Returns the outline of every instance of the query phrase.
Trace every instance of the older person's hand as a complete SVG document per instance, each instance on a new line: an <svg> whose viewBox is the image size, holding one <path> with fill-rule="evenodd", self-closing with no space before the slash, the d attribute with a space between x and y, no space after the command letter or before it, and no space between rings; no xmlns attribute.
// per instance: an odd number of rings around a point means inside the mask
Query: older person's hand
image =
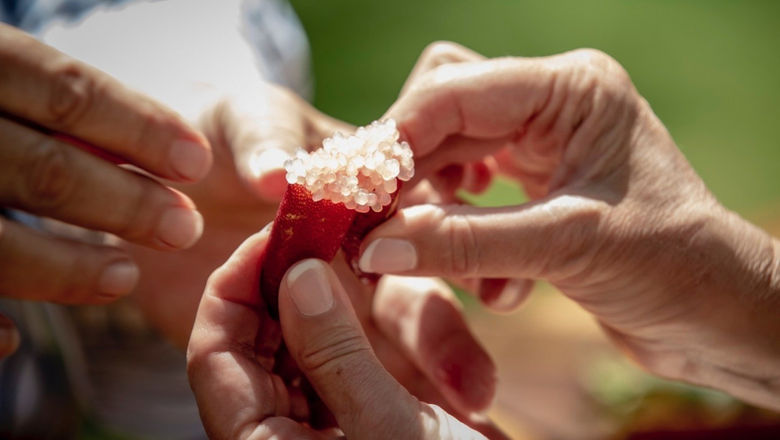
<svg viewBox="0 0 780 440"><path fill-rule="evenodd" d="M212 158L207 141L174 112L144 96L128 89L106 74L72 59L13 28L0 24L0 187L0 207L15 209L96 230L109 232L136 243L157 249L170 250L190 247L202 233L202 218L189 198L149 177L117 166L97 156L132 165L146 173L176 182L192 182L201 179L209 170ZM51 237L0 216L0 295L15 298L70 303L105 303L130 292L137 282L139 269L126 252L114 247L90 245ZM17 341L10 326L4 325L0 339L0 355L12 351Z"/></svg>
<svg viewBox="0 0 780 440"><path fill-rule="evenodd" d="M365 272L491 278L546 279L593 314L616 343L647 369L661 375L718 388L758 404L780 409L780 326L778 300L780 293L780 246L776 240L720 205L688 163L665 128L615 60L596 50L580 50L546 58L506 58L486 60L458 46L440 44L433 49L444 62L413 77L388 115L396 119L403 137L411 143L422 176L448 165L493 157L504 173L522 184L532 201L521 205L493 208L424 205L404 209L365 238L360 264Z"/></svg>
<svg viewBox="0 0 780 440"><path fill-rule="evenodd" d="M492 363L466 327L450 291L441 283L426 279L386 277L380 283L374 296L351 272L344 261L337 259L333 269L320 260L305 260L293 266L282 281L279 300L281 328L287 349L327 408L310 407L296 384L286 383L277 348L279 324L268 317L259 290L259 269L264 251L270 227L249 238L222 267L211 276L202 299L188 349L188 372L206 431L214 439L273 438L331 438L339 433L333 428L316 431L310 427L333 415L339 429L351 438L482 438L480 434L446 413L442 408L468 419L473 426L495 439L502 435L487 422L468 417L471 412L484 409L492 398L494 382Z"/></svg>

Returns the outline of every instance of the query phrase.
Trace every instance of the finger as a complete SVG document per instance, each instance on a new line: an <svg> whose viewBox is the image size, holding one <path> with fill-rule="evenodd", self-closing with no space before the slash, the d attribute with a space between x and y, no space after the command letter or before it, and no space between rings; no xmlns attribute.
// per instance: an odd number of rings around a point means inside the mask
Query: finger
<svg viewBox="0 0 780 440"><path fill-rule="evenodd" d="M211 438L245 438L260 427L262 421L269 417L287 415L290 410L290 397L282 380L264 368L255 346L255 340L269 318L257 312L262 302L259 290L259 268L268 235L268 228L246 240L223 265L210 276L198 310L187 351L187 371L204 426Z"/></svg>
<svg viewBox="0 0 780 440"><path fill-rule="evenodd" d="M19 346L20 340L19 334L14 322L4 315L0 314L0 360L13 354Z"/></svg>
<svg viewBox="0 0 780 440"><path fill-rule="evenodd" d="M563 195L517 206L496 208L477 208L466 205L444 207L425 205L404 209L371 232L361 246L363 250L359 262L361 270L368 272L463 277L549 279L553 281L564 279L582 270L598 250L600 223L608 208L605 202L581 196Z"/></svg>
<svg viewBox="0 0 780 440"><path fill-rule="evenodd" d="M524 161L522 155L517 153L513 148L505 148L494 155L499 170L502 174L518 180L522 183L523 188L525 192L530 199L537 199L542 197L547 193L549 176L547 174L547 169L549 165L544 165L536 164L532 161Z"/></svg>
<svg viewBox="0 0 780 440"><path fill-rule="evenodd" d="M379 281L373 305L373 315L377 325L388 338L398 345L407 356L428 378L460 413L481 412L488 408L495 394L496 374L495 367L490 357L469 330L451 289L440 280L432 278L385 276Z"/></svg>
<svg viewBox="0 0 780 440"><path fill-rule="evenodd" d="M52 217L72 224L113 233L129 240L163 249L188 248L201 236L204 222L191 201L184 195L168 188L147 177L121 169L76 148L12 122L0 118L0 204L13 207L43 216Z"/></svg>
<svg viewBox="0 0 780 440"><path fill-rule="evenodd" d="M440 176L431 176L431 178L418 181L414 186L404 187L404 191L401 194L400 206L415 206L421 204L456 204L462 202L455 193L442 190L440 185L445 184L445 186L450 187L447 181L443 182L439 180Z"/></svg>
<svg viewBox="0 0 780 440"><path fill-rule="evenodd" d="M195 181L205 176L211 165L211 154L206 139L187 124L175 113L147 97L128 89L106 74L73 59L13 28L0 24L0 63L4 66L0 83L0 110L52 130L65 133L102 148L146 170L165 178L181 181Z"/></svg>
<svg viewBox="0 0 780 440"><path fill-rule="evenodd" d="M545 58L503 58L439 66L423 75L389 110L386 116L395 119L403 138L410 143L418 159L436 150L449 136L457 135L479 139L495 139L509 137L517 141L527 141L525 148L535 160L557 164L563 153L563 147L575 138L584 148L576 154L587 154L597 138L615 130L610 128L629 120L636 110L633 106L639 101L627 75L617 63L606 55L595 50L581 50Z"/></svg>
<svg viewBox="0 0 780 440"><path fill-rule="evenodd" d="M420 405L381 365L375 356L355 314L350 306L348 297L335 274L327 264L319 260L308 259L298 263L289 270L282 281L279 299L280 316L285 340L293 357L327 406L333 413L347 438L368 438L380 431L385 438L408 438L409 423L419 417Z"/></svg>
<svg viewBox="0 0 780 440"><path fill-rule="evenodd" d="M49 301L68 304L105 303L131 292L139 277L139 270L127 254L118 249L105 246L96 246L44 235L13 222L0 219L0 283L0 295L29 300Z"/></svg>
<svg viewBox="0 0 780 440"><path fill-rule="evenodd" d="M268 83L259 83L256 88L244 95L227 99L213 111L212 118L218 126L233 154L239 174L252 191L264 200L277 202L281 199L287 184L285 177L284 163L300 148L310 149L318 147L323 137L331 135L337 129L349 131L351 127L321 114L301 98L288 90Z"/></svg>
<svg viewBox="0 0 780 440"><path fill-rule="evenodd" d="M495 59L491 60L444 65L428 72L389 109L386 116L395 119L403 138L409 142L418 159L432 152L449 137L455 135L483 139L503 138L512 135L534 115L543 108L553 84L550 72L539 71L539 62L521 59Z"/></svg>
<svg viewBox="0 0 780 440"><path fill-rule="evenodd" d="M413 191L421 182L428 181L439 195L437 203L455 203L459 198L457 194L459 190L464 190L473 194L479 194L487 190L491 184L496 167L492 165L492 157L485 157L473 162L447 162L443 164L435 164L431 162L426 162L421 165L422 171L417 173L411 184Z"/></svg>
<svg viewBox="0 0 780 440"><path fill-rule="evenodd" d="M488 157L480 161L469 163L464 169L464 176L462 185L463 189L473 194L482 194L492 185L493 177L496 174L497 168L492 157Z"/></svg>
<svg viewBox="0 0 780 440"><path fill-rule="evenodd" d="M479 279L478 296L481 302L495 312L508 313L517 309L527 298L533 288L534 280L524 279L489 278Z"/></svg>
<svg viewBox="0 0 780 440"><path fill-rule="evenodd" d="M424 49L402 87L401 94L406 93L412 85L416 83L423 74L441 65L471 61L476 61L484 59L482 55L456 43L445 41L438 41L430 44Z"/></svg>

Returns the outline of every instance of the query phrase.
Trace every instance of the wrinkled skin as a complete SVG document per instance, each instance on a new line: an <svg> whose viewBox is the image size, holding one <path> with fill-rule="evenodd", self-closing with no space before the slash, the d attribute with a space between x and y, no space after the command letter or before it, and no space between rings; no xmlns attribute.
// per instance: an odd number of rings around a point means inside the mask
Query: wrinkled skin
<svg viewBox="0 0 780 440"><path fill-rule="evenodd" d="M434 170L454 161L470 161L487 156L495 158L503 173L521 183L532 200L528 203L498 208L423 205L407 208L371 233L364 242L361 269L383 273L459 277L547 279L596 317L614 342L652 373L721 389L756 404L780 409L780 355L778 309L780 282L778 241L720 205L693 170L646 101L637 92L624 69L611 57L594 50L581 50L539 59L509 58L487 60L457 45L441 44L428 49L446 61L410 82L400 99L388 112L415 151L420 170ZM404 258L383 259L382 238L394 238L385 249L404 249ZM402 268L392 261L414 262Z"/></svg>
<svg viewBox="0 0 780 440"><path fill-rule="evenodd" d="M771 237L720 206L705 187L617 62L597 51L583 50L547 58L486 60L463 47L438 43L425 52L388 116L394 118L417 154L418 188L438 179L463 184L463 168L492 163L523 185L533 201L517 206L481 209L462 205L423 205L408 207L369 234L364 243L360 269L377 272L481 279L480 296L489 305L516 306L529 291L532 279L546 278L594 315L614 341L643 366L658 374L719 388L756 403L777 408L777 344L776 299L778 292L777 244ZM343 298L353 289L323 264L308 259L289 271L280 296L282 328L291 353L335 416L346 437L377 436L419 438L466 438L478 435L444 413L401 392L372 353ZM241 261L256 258L240 249L211 279L197 318L189 352L190 378L199 401L205 426L215 438L267 438L274 434L315 438L330 437L334 432L315 432L289 418L290 399L253 357L251 346L236 344L245 330L228 325L229 308L246 308L245 298L233 295L248 288L226 287L242 277ZM231 371L268 391L249 393L254 411L238 417L223 404L209 401L220 393L208 385L218 371ZM309 299L326 284L334 294L329 309L321 294L318 307L296 303L296 289ZM321 281L298 284L301 271ZM482 296L485 284L499 284L493 295ZM519 283L520 288L502 289L507 280ZM395 398L376 401L376 390Z"/></svg>

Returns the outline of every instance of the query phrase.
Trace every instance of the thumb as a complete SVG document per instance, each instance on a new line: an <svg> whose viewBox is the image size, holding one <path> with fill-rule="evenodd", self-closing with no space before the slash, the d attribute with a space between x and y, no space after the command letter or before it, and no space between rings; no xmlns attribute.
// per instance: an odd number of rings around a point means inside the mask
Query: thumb
<svg viewBox="0 0 780 440"><path fill-rule="evenodd" d="M585 197L570 195L561 195L516 206L492 208L481 208L464 205L443 206L421 205L400 210L396 215L372 231L363 242L359 266L364 272L471 278L543 278L553 281L564 279L576 273L579 263L594 252L600 220L608 208L606 203Z"/></svg>
<svg viewBox="0 0 780 440"><path fill-rule="evenodd" d="M387 438L404 438L408 432L398 431L393 435L393 431L409 424L419 411L419 402L406 391L382 366L374 354L341 284L329 265L320 260L308 259L294 265L287 273L281 284L279 300L280 316L284 338L293 357L327 406L333 413L348 438L368 438L373 434L372 429L378 429L376 421L382 421L381 431L389 433Z"/></svg>
<svg viewBox="0 0 780 440"><path fill-rule="evenodd" d="M326 405L333 413L347 438L453 438L455 433L467 432L475 438L482 437L435 406L423 404L411 395L385 370L374 354L343 287L331 267L321 260L309 259L295 264L287 273L281 284L279 300L280 316L284 337L291 354Z"/></svg>

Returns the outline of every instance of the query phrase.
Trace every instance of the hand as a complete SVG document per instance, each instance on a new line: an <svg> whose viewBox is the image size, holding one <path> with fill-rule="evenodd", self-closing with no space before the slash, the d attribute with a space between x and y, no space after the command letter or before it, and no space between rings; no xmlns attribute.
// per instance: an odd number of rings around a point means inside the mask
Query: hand
<svg viewBox="0 0 780 440"><path fill-rule="evenodd" d="M207 141L172 111L144 96L127 89L106 74L70 58L11 27L0 25L0 63L3 67L0 91L0 205L92 229L109 232L136 243L157 249L170 250L188 247L198 239L202 230L202 218L189 198L149 177L116 166L76 147L88 145L94 152L134 166L146 173L177 182L195 182L207 173L211 164L211 153ZM138 269L127 253L114 247L89 245L46 235L0 217L0 295L23 299L70 303L105 303L130 292L138 280ZM6 339L16 342L17 336L4 337L0 338L0 355L12 351L15 343L1 344Z"/></svg>
<svg viewBox="0 0 780 440"><path fill-rule="evenodd" d="M133 295L146 320L177 346L185 349L207 278L242 241L273 219L286 183L283 163L298 147L313 148L336 130L352 130L349 125L323 115L291 91L264 81L258 70L268 67L255 57L240 28L243 1L238 0L208 1L168 0L164 2L136 2L120 9L103 9L92 14L76 28L52 26L44 32L46 41L64 52L100 68L178 111L204 134L213 148L214 164L208 175L197 184L176 187L195 202L203 216L205 226L201 240L183 253L167 254L130 243L121 244L139 264L141 276ZM182 15L180 11L194 7L202 13ZM171 22L177 22L176 36L171 34ZM84 44L100 38L102 45ZM127 56L117 58L118 49Z"/></svg>
<svg viewBox="0 0 780 440"><path fill-rule="evenodd" d="M350 130L349 125L328 117L288 90L261 80L246 86L241 97L229 94L219 94L219 98L201 108L196 124L207 137L214 150L214 165L209 175L197 184L181 188L199 207L206 222L202 239L188 250L171 255L130 244L123 245L138 262L143 274L133 295L147 319L170 340L182 349L186 347L199 301L208 277L231 253L240 243L274 218L279 200L286 186L283 162L299 147L314 148L335 130ZM188 276L170 276L186 268Z"/></svg>
<svg viewBox="0 0 780 440"><path fill-rule="evenodd" d="M420 161L416 164L416 174L402 195L401 207L432 203L438 205L466 203L459 197L459 190L464 190L474 194L482 193L489 187L499 167L494 158L488 155L470 158L466 160ZM498 312L505 312L513 310L527 297L533 285L532 280L522 279L492 278L451 278L450 281L468 292L475 294L483 304ZM462 46L452 43L438 42L430 45L423 51L402 88L401 96L406 95L429 72L443 65L486 60L483 56Z"/></svg>
<svg viewBox="0 0 780 440"><path fill-rule="evenodd" d="M636 90L620 65L605 54L592 50L580 50L546 58L477 60L441 65L416 78L387 114L397 120L401 131L414 150L420 170L436 170L447 164L492 156L505 174L522 183L532 202L499 208L424 205L405 209L366 237L360 262L362 270L383 273L493 278L546 279L594 314L616 343L648 370L661 375L719 388L757 404L780 408L780 354L777 298L780 293L779 243L719 204L691 168L664 127Z"/></svg>
<svg viewBox="0 0 780 440"><path fill-rule="evenodd" d="M481 436L444 412L443 407L464 415L485 408L493 396L493 365L466 328L449 290L443 284L425 280L391 277L381 281L373 301L367 288L355 278L344 261L337 261L333 269L319 260L304 260L291 268L282 283L279 306L282 330L287 349L338 422L338 427L350 438L422 438L452 438L454 434L473 438ZM248 239L209 279L198 313L188 349L188 372L204 425L211 438L330 438L337 433L332 429L316 431L300 423L317 417L317 408L310 408L274 370L274 353L269 347L275 325L264 310L259 290L259 270L269 228ZM474 425L492 437L501 436L489 423L474 421ZM423 404L412 395L441 406Z"/></svg>

